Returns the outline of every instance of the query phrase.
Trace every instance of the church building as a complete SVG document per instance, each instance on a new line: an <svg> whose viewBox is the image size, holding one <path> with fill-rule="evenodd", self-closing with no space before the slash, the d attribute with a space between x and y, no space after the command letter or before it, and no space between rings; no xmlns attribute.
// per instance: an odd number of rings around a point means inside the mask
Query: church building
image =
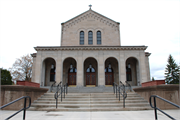
<svg viewBox="0 0 180 120"><path fill-rule="evenodd" d="M72 86L77 87L105 87L112 86L113 82L119 83L119 81L123 82L127 81L133 86L140 86L144 82L150 81L149 59L150 53L146 52L147 46L121 46L120 23L110 19L94 11L90 8L89 10L61 24L61 46L38 46L34 49L38 52L32 54L33 60L32 78L32 82L40 83L40 86L49 86L55 82L56 80L56 84L63 80L63 83L68 83L69 88Z"/></svg>

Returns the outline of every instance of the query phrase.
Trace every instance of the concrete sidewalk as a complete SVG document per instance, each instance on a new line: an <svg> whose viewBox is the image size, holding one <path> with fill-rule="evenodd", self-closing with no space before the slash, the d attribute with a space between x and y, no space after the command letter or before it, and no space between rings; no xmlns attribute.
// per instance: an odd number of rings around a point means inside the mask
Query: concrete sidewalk
<svg viewBox="0 0 180 120"><path fill-rule="evenodd" d="M26 114L26 120L155 120L154 115L154 111L152 110L146 110L142 111L125 111L107 112L56 112L38 111L27 111ZM177 120L180 120L180 109L178 110L165 110L165 111ZM15 111L0 110L0 120L3 120L15 112ZM159 112L158 113L158 120L170 120L170 118L166 117L166 116ZM22 119L23 111L12 118L10 119L13 120L22 120L23 118Z"/></svg>

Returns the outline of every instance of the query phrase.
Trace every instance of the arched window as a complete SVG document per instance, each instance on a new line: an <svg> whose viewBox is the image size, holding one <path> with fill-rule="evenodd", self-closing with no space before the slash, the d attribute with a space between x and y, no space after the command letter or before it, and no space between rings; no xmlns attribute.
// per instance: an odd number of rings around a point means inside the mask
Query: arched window
<svg viewBox="0 0 180 120"><path fill-rule="evenodd" d="M97 44L101 44L101 32L99 31L97 31Z"/></svg>
<svg viewBox="0 0 180 120"><path fill-rule="evenodd" d="M109 73L113 72L112 68L106 67L105 72Z"/></svg>
<svg viewBox="0 0 180 120"><path fill-rule="evenodd" d="M87 68L86 72L90 73L94 73L95 71L95 69L93 68L89 68L91 67Z"/></svg>
<svg viewBox="0 0 180 120"><path fill-rule="evenodd" d="M128 81L132 81L131 72L131 68L126 67L126 80Z"/></svg>
<svg viewBox="0 0 180 120"><path fill-rule="evenodd" d="M84 45L84 31L81 31L80 34L80 45Z"/></svg>
<svg viewBox="0 0 180 120"><path fill-rule="evenodd" d="M56 73L55 67L53 68L51 68L50 75L50 81L55 81L55 71Z"/></svg>
<svg viewBox="0 0 180 120"><path fill-rule="evenodd" d="M69 73L76 73L77 71L77 69L75 68L70 68L69 71Z"/></svg>
<svg viewBox="0 0 180 120"><path fill-rule="evenodd" d="M94 32L90 31L88 33L88 44L93 44L93 33Z"/></svg>

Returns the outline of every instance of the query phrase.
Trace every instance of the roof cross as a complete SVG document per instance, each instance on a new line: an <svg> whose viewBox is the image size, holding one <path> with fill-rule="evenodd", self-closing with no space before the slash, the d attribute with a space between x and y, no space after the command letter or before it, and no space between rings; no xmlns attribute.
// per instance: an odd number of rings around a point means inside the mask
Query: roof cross
<svg viewBox="0 0 180 120"><path fill-rule="evenodd" d="M92 5L89 5L89 6L91 10Z"/></svg>

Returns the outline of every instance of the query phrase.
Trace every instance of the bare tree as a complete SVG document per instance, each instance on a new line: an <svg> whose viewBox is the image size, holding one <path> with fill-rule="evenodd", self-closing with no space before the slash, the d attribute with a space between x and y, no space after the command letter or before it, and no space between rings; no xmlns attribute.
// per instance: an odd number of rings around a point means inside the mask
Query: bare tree
<svg viewBox="0 0 180 120"><path fill-rule="evenodd" d="M30 81L32 76L32 69L33 59L30 55L26 55L22 57L17 59L13 65L12 68L10 68L11 75L13 80L21 80Z"/></svg>

